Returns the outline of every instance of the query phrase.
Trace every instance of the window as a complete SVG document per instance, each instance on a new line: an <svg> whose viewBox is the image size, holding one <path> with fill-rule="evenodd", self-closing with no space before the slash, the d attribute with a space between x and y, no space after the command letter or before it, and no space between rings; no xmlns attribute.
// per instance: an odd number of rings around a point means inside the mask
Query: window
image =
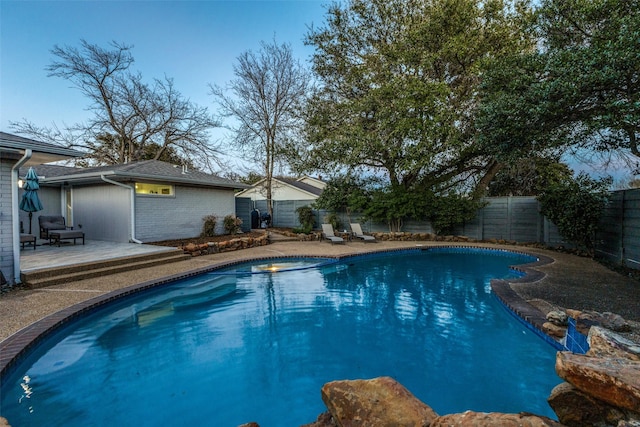
<svg viewBox="0 0 640 427"><path fill-rule="evenodd" d="M141 183L139 182L135 184L135 190L136 194L144 195L163 196L174 196L174 186L167 184L161 184Z"/></svg>

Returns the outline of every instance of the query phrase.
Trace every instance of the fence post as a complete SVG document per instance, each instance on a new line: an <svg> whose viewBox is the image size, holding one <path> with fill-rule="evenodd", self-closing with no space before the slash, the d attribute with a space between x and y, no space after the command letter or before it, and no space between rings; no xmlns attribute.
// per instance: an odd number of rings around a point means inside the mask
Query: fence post
<svg viewBox="0 0 640 427"><path fill-rule="evenodd" d="M513 219L512 204L512 197L508 195L507 200L507 213L506 224L507 228L506 232L507 236L507 240L511 240L512 239L511 230L511 224Z"/></svg>
<svg viewBox="0 0 640 427"><path fill-rule="evenodd" d="M622 191L621 209L619 222L620 224L620 265L624 266L626 257L625 250L625 217L626 199L625 194L626 196L626 191Z"/></svg>
<svg viewBox="0 0 640 427"><path fill-rule="evenodd" d="M478 228L479 226L479 240L483 241L485 237L484 226L484 216L486 208L488 204L486 198L483 198L482 201L487 204L482 207L479 212L479 223Z"/></svg>
<svg viewBox="0 0 640 427"><path fill-rule="evenodd" d="M536 211L538 216L537 227L537 237L538 243L545 243L545 236L544 217L541 213L540 208L540 204L537 198L536 199Z"/></svg>

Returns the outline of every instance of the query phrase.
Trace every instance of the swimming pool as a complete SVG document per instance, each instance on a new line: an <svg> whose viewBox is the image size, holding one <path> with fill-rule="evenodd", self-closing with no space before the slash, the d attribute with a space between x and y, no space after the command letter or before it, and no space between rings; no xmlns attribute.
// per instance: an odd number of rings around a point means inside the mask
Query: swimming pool
<svg viewBox="0 0 640 427"><path fill-rule="evenodd" d="M441 414L467 410L511 412L528 411L555 418L545 400L559 380L554 372L555 350L507 313L490 291L489 280L520 275L508 266L533 261L531 257L502 251L443 249L360 256L339 261L283 259L242 264L123 299L67 325L44 340L3 379L0 412L13 425L158 425L162 424L234 426L256 420L262 427L299 425L313 421L325 409L320 397L320 387L330 380L392 376Z"/></svg>

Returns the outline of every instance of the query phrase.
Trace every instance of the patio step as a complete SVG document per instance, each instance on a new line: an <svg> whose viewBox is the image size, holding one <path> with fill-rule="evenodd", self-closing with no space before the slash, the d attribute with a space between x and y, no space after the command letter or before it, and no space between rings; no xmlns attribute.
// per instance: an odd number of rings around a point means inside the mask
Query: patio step
<svg viewBox="0 0 640 427"><path fill-rule="evenodd" d="M124 257L98 261L75 264L23 272L22 271L21 278L22 282L28 285L32 288L38 288L107 275L181 261L192 258L191 256L184 253L181 249L172 250L140 255Z"/></svg>

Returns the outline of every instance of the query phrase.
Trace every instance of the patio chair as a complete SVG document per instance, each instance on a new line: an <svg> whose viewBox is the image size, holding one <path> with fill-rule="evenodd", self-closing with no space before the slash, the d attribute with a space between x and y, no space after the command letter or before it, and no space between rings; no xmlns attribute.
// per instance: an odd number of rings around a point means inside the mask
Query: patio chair
<svg viewBox="0 0 640 427"><path fill-rule="evenodd" d="M333 228L331 224L322 224L322 228L324 237L332 243L344 243L344 239L335 235L334 232Z"/></svg>
<svg viewBox="0 0 640 427"><path fill-rule="evenodd" d="M36 247L36 236L32 234L25 233L24 230L22 220L20 223L20 242L22 246L22 249L25 249L25 244L29 243L33 245L33 248L35 251Z"/></svg>
<svg viewBox="0 0 640 427"><path fill-rule="evenodd" d="M77 230L73 230L73 227L66 226L64 217L60 215L43 215L39 217L40 233L40 238L49 240L49 244L52 245L56 242L59 247L62 240L69 240L73 239L75 245L76 243L76 239L82 239L83 246L85 237L84 232Z"/></svg>
<svg viewBox="0 0 640 427"><path fill-rule="evenodd" d="M374 242L378 241L374 237L369 235L365 235L362 230L361 225L358 223L351 223L350 225L353 235L354 236L364 241L365 242Z"/></svg>

